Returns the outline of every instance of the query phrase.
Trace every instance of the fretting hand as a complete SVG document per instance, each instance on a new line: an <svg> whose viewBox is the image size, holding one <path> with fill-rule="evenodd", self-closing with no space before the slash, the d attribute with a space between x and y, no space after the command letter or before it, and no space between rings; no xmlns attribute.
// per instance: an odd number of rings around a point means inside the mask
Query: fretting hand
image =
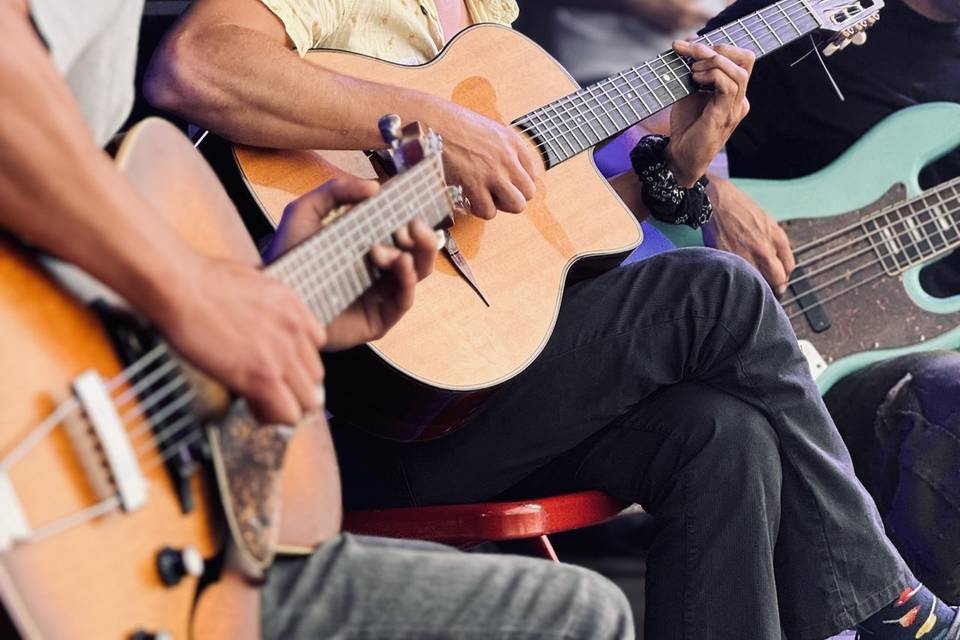
<svg viewBox="0 0 960 640"><path fill-rule="evenodd" d="M382 277L362 296L327 327L325 350L340 350L380 338L392 327L413 304L415 285L432 271L438 247L436 234L422 221L417 220L394 233L395 247L380 245L373 247L369 256L371 263L381 271ZM279 228L265 255L277 256L320 229L322 220L329 211L338 206L357 203L376 194L380 188L376 182L353 179L339 179L330 182L292 202L285 211Z"/></svg>
<svg viewBox="0 0 960 640"><path fill-rule="evenodd" d="M666 150L670 168L681 186L690 187L705 173L711 161L721 150L736 127L750 110L746 95L747 83L756 58L752 52L728 45L707 46L703 44L676 41L673 48L679 55L692 59L692 78L699 86L710 90L699 91L677 102L671 111L671 140Z"/></svg>

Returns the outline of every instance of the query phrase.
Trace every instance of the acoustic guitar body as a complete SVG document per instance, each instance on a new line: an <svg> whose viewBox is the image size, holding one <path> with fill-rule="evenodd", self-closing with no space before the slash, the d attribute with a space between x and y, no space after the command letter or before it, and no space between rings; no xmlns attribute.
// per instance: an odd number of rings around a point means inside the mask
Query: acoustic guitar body
<svg viewBox="0 0 960 640"><path fill-rule="evenodd" d="M329 359L328 390L331 411L381 435L404 440L435 437L461 425L492 390L525 369L543 349L555 323L566 278L574 264L601 257L605 267L639 244L642 238L639 225L599 173L590 154L584 153L546 171L535 196L521 215L499 213L492 222L458 214L451 232L489 303L489 307L443 255L438 257L435 271L418 288L415 306L385 338L358 350ZM459 34L433 62L409 68L350 53L318 50L307 54L311 62L349 76L416 89L456 102L505 124L579 88L562 67L532 41L505 27L480 24ZM304 151L270 151L238 147L235 155L247 185L275 225L288 201L333 176L329 160L350 173L372 175L363 155L346 156Z"/></svg>

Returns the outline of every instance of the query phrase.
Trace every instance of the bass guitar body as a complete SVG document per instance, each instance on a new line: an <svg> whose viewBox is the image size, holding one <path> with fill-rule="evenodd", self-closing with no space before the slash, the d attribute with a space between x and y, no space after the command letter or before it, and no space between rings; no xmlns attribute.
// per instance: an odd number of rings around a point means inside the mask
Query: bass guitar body
<svg viewBox="0 0 960 640"><path fill-rule="evenodd" d="M415 306L385 338L358 350L329 359L328 396L333 413L381 434L404 440L436 437L464 423L491 390L521 372L542 351L555 323L566 278L575 264L598 258L594 266L617 264L617 258L638 245L642 238L639 225L595 167L590 153L582 153L546 171L524 213L517 215L499 213L492 222L458 214L450 231L476 280L481 296L447 259L440 255L434 273L418 286ZM455 102L505 124L579 88L562 67L533 42L508 28L480 24L461 33L429 64L413 67L401 66L350 53L318 50L307 54L310 62L350 76L417 89ZM275 225L287 202L333 175L329 160L350 173L371 175L364 156L297 151L275 151L238 147L235 154L247 186Z"/></svg>
<svg viewBox="0 0 960 640"><path fill-rule="evenodd" d="M905 109L885 119L829 166L807 177L781 181L739 179L734 182L783 225L802 269L792 275L791 281L801 280L814 297L806 297L792 285L782 300L822 392L847 375L873 363L915 351L960 348L960 296L936 298L926 293L920 283L921 269L960 245L960 188L954 184L922 192L917 179L922 167L960 146L960 104L932 103ZM702 245L700 232L654 223L678 246Z"/></svg>

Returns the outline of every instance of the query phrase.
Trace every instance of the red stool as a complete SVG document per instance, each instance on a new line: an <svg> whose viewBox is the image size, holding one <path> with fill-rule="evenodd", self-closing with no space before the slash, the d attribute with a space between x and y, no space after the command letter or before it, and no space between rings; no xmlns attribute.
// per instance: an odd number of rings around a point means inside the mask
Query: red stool
<svg viewBox="0 0 960 640"><path fill-rule="evenodd" d="M344 530L357 534L394 538L428 540L465 548L485 542L513 540L529 540L534 543L536 554L554 561L559 561L549 538L549 534L577 529L605 522L630 506L599 491L585 491L533 500L403 508L349 512L344 515Z"/></svg>

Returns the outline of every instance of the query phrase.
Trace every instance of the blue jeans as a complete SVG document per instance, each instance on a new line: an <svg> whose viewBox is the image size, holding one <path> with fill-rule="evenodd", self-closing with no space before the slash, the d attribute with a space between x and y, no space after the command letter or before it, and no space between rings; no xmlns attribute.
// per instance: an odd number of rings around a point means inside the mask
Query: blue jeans
<svg viewBox="0 0 960 640"><path fill-rule="evenodd" d="M604 577L581 568L529 558L466 553L439 544L342 535L326 543L308 557L278 557L261 592L262 639L375 640L633 640L632 615L623 593Z"/></svg>
<svg viewBox="0 0 960 640"><path fill-rule="evenodd" d="M850 450L857 473L877 504L889 535L917 576L943 599L954 604L960 604L960 354L953 352L932 352L906 356L880 363L848 377L833 387L825 399Z"/></svg>

